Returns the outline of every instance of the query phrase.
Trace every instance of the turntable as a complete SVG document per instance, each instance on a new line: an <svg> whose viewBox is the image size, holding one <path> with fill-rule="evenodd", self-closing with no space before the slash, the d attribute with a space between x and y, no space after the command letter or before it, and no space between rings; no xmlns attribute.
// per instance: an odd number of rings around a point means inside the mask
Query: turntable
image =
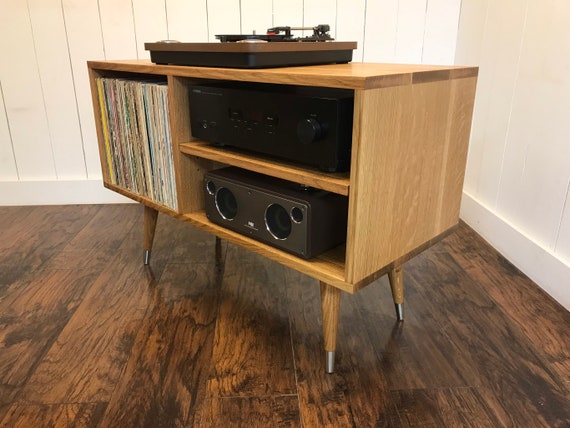
<svg viewBox="0 0 570 428"><path fill-rule="evenodd" d="M357 46L357 42L337 42L327 33L331 28L327 25L319 25L315 27L270 27L264 35L215 35L221 43L186 43L173 40L168 40L152 43L145 43L145 49L150 51L151 61L157 64L164 64L194 66L244 68L263 68L340 63L347 63L351 61L353 51ZM297 30L312 30L312 35L303 37L295 37L291 32Z"/></svg>

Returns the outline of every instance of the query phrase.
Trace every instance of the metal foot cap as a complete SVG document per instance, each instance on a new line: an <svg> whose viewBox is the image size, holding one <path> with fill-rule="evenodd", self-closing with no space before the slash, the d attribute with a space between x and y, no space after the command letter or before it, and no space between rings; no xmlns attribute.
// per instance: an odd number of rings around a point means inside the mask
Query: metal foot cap
<svg viewBox="0 0 570 428"><path fill-rule="evenodd" d="M333 351L326 351L326 372L329 373L333 373L334 371L335 357L335 352Z"/></svg>
<svg viewBox="0 0 570 428"><path fill-rule="evenodd" d="M395 304L395 306L397 318L398 321L403 321L403 306L400 302L399 304Z"/></svg>

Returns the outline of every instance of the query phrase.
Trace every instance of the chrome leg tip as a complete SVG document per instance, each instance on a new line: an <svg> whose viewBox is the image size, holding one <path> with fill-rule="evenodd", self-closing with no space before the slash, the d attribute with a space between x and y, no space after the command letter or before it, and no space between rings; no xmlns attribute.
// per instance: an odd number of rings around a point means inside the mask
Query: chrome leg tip
<svg viewBox="0 0 570 428"><path fill-rule="evenodd" d="M326 351L326 372L330 374L334 372L335 356L335 352L333 351Z"/></svg>
<svg viewBox="0 0 570 428"><path fill-rule="evenodd" d="M144 250L144 265L149 265L150 261L151 250Z"/></svg>
<svg viewBox="0 0 570 428"><path fill-rule="evenodd" d="M400 304L395 304L395 306L397 318L398 321L403 321L403 306L400 302Z"/></svg>

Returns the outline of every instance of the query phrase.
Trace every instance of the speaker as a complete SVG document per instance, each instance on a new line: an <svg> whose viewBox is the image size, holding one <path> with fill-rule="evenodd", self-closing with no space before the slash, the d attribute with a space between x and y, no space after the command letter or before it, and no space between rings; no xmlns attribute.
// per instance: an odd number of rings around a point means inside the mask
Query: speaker
<svg viewBox="0 0 570 428"><path fill-rule="evenodd" d="M275 247L307 259L315 256L344 242L346 238L348 203L347 197L234 167L228 167L206 173L204 179L206 215L212 222Z"/></svg>

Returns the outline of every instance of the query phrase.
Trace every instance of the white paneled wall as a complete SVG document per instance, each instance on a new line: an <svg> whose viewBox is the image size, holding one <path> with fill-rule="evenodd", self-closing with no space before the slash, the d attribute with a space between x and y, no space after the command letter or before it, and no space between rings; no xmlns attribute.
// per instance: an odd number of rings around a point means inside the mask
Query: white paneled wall
<svg viewBox="0 0 570 428"><path fill-rule="evenodd" d="M215 34L263 32L271 26L310 26L329 23L334 38L359 42L354 61L424 62L424 55L432 63L453 63L460 0L139 0L0 0L0 79L2 103L0 107L0 204L27 201L20 191L19 182L42 181L42 190L47 182L100 179L100 169L86 65L86 60L148 58L144 42L168 39L202 42L215 40ZM69 192L69 203L73 202L83 198ZM36 202L34 193L29 195L29 204ZM34 187L25 186L26 192Z"/></svg>
<svg viewBox="0 0 570 428"><path fill-rule="evenodd" d="M487 0L463 0L457 47L456 62L480 64L480 72L464 191L466 195L462 216L522 270L540 284L559 301L570 309L570 38L567 31L570 18L570 3L566 0L505 0L498 2Z"/></svg>

